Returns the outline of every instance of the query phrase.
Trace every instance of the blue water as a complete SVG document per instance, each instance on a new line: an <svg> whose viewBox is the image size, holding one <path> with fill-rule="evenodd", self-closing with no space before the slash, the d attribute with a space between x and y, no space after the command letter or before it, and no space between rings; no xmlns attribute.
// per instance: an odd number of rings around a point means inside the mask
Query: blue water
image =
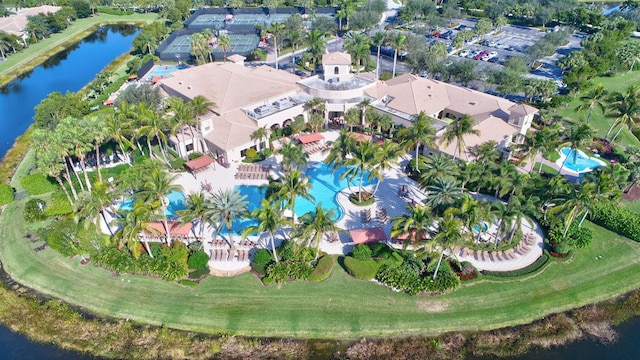
<svg viewBox="0 0 640 360"><path fill-rule="evenodd" d="M12 82L0 91L0 154L1 158L13 144L16 138L23 133L33 123L34 107L51 92L58 91L64 92L69 91L76 92L89 82L107 65L116 57L130 50L133 39L138 34L138 29L131 26L103 27L71 48L56 55L23 77ZM0 63L0 70L4 65Z"/></svg>
<svg viewBox="0 0 640 360"><path fill-rule="evenodd" d="M145 76L146 80L151 80L153 76L157 76L162 78L165 77L171 77L173 72L189 67L185 65L157 65L147 74Z"/></svg>
<svg viewBox="0 0 640 360"><path fill-rule="evenodd" d="M178 191L173 191L166 196L169 201L167 208L165 213L168 218L173 218L177 211L186 209L184 202L185 200L185 195ZM131 210L135 200L131 199L122 202L119 209L127 211Z"/></svg>
<svg viewBox="0 0 640 360"><path fill-rule="evenodd" d="M349 182L345 179L340 179L340 177L346 170L346 168L340 168L333 175L328 165L321 163L313 167L308 168L306 173L310 178L311 187L309 191L314 200L308 200L301 197L296 198L295 212L298 217L315 210L316 204L320 204L325 211L333 210L336 215L336 219L340 219L343 215L343 208L337 203L336 194L349 186ZM240 185L235 188L243 195L247 196L247 201L249 201L248 210L252 211L259 208L261 200L265 198L264 190L258 186ZM232 223L233 233L240 234L245 228L258 224L254 219L240 219ZM359 179L355 179L351 184L352 190L356 191ZM364 177L363 186L375 184L375 181L367 181L367 176Z"/></svg>
<svg viewBox="0 0 640 360"><path fill-rule="evenodd" d="M472 227L474 232L477 233L480 231L480 225L478 224L476 224ZM483 222L482 225L482 230L486 232L488 229L488 224Z"/></svg>
<svg viewBox="0 0 640 360"><path fill-rule="evenodd" d="M591 158L583 156L579 151L574 163L574 150L567 148L562 148L561 151L562 154L568 157L568 158L564 164L564 167L573 171L578 172L582 172L589 171L598 167L602 166L602 163Z"/></svg>

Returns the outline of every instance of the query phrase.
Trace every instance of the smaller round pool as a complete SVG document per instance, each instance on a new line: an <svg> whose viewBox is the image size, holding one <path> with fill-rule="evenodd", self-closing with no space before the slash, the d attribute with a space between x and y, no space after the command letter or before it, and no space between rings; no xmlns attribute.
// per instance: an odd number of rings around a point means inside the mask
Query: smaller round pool
<svg viewBox="0 0 640 360"><path fill-rule="evenodd" d="M476 233L480 232L481 227L482 227L482 231L485 232L488 230L488 224L484 222L481 223L483 224L476 224L472 227L474 232Z"/></svg>
<svg viewBox="0 0 640 360"><path fill-rule="evenodd" d="M166 196L169 203L166 210L166 216L169 218L173 218L177 211L186 209L185 204L185 196L182 192L178 191L173 191ZM131 210L133 206L135 200L129 199L122 202L119 209L127 211Z"/></svg>
<svg viewBox="0 0 640 360"><path fill-rule="evenodd" d="M606 165L601 161L597 160L596 158L592 158L588 156L584 153L578 149L577 153L573 150L569 148L565 147L560 150L561 157L555 162L559 166L563 166L568 169L578 173L584 172L588 172L594 169Z"/></svg>

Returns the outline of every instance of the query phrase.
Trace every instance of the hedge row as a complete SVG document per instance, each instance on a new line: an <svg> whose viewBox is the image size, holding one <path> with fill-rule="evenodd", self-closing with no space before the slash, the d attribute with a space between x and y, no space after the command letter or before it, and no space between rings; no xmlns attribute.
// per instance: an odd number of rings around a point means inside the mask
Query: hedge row
<svg viewBox="0 0 640 360"><path fill-rule="evenodd" d="M7 204L13 201L14 199L14 190L10 185L6 184L0 184L0 206L3 205Z"/></svg>
<svg viewBox="0 0 640 360"><path fill-rule="evenodd" d="M591 220L595 223L609 230L626 237L635 241L640 242L640 215L637 214L627 209L616 206L610 202L598 202L595 206L591 215Z"/></svg>
<svg viewBox="0 0 640 360"><path fill-rule="evenodd" d="M31 196L43 194L55 191L58 187L55 183L51 182L48 177L41 173L37 173L33 174L24 176L21 180L21 185Z"/></svg>
<svg viewBox="0 0 640 360"><path fill-rule="evenodd" d="M403 261L402 257L397 253L393 252L388 259L380 260L358 260L350 256L345 256L344 262L345 270L351 275L362 280L370 280L375 278L376 274L382 265L386 264L392 266L399 266Z"/></svg>
<svg viewBox="0 0 640 360"><path fill-rule="evenodd" d="M123 15L131 15L135 12L132 10L124 10L116 9L108 7L98 7L97 9L99 13L122 16Z"/></svg>
<svg viewBox="0 0 640 360"><path fill-rule="evenodd" d="M486 270L482 273L487 276L502 277L516 277L530 274L536 272L540 270L547 264L549 260L549 254L545 251L540 258L539 258L533 263L523 268L511 271L506 271L502 272L496 271L490 271Z"/></svg>
<svg viewBox="0 0 640 360"><path fill-rule="evenodd" d="M331 274L334 264L333 260L329 255L325 255L319 259L315 269L307 279L308 281L313 282L317 282L326 280Z"/></svg>

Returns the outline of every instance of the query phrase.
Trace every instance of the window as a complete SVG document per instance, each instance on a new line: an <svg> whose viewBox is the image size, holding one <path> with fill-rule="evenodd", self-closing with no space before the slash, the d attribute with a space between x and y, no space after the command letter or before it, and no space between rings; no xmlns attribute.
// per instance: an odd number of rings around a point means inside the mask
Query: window
<svg viewBox="0 0 640 360"><path fill-rule="evenodd" d="M187 144L186 147L186 151L189 152L194 150L194 146L193 143L189 143L191 144Z"/></svg>
<svg viewBox="0 0 640 360"><path fill-rule="evenodd" d="M339 67L336 66L334 69L334 74L338 75L339 73Z"/></svg>

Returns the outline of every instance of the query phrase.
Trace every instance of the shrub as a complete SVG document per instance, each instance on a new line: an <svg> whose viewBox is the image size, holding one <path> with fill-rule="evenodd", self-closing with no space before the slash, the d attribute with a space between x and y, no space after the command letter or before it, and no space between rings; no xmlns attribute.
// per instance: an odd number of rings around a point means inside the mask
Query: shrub
<svg viewBox="0 0 640 360"><path fill-rule="evenodd" d="M191 279L200 279L201 277L210 273L209 268L206 266L205 266L201 268L196 270L196 271L189 273L188 277Z"/></svg>
<svg viewBox="0 0 640 360"><path fill-rule="evenodd" d="M331 275L334 264L333 259L327 255L325 255L319 259L317 264L315 268L312 273L308 277L307 281L317 282L325 280Z"/></svg>
<svg viewBox="0 0 640 360"><path fill-rule="evenodd" d="M565 226L562 222L557 222L552 224L548 234L550 243L556 244L555 248L557 253L566 254L572 247L579 248L583 248L587 246L591 243L593 236L591 229L579 227L579 221L573 221L567 232L566 236L564 236ZM563 251L558 251L557 246L562 246Z"/></svg>
<svg viewBox="0 0 640 360"><path fill-rule="evenodd" d="M284 240L277 249L278 249L277 252L279 256L282 260L294 260L295 258L295 243L289 240Z"/></svg>
<svg viewBox="0 0 640 360"><path fill-rule="evenodd" d="M274 281L274 279L270 277L264 277L262 280L265 285L269 285L273 283Z"/></svg>
<svg viewBox="0 0 640 360"><path fill-rule="evenodd" d="M256 149L252 148L248 148L250 149L247 149L246 153L245 153L247 158L252 159L256 157L257 156L257 152Z"/></svg>
<svg viewBox="0 0 640 360"><path fill-rule="evenodd" d="M383 263L379 261L371 260L358 260L350 256L344 257L344 262L345 270L351 275L359 279L364 280L369 280L373 279Z"/></svg>
<svg viewBox="0 0 640 360"><path fill-rule="evenodd" d="M303 261L296 261L294 262L284 262L272 263L267 266L266 271L267 276L273 278L277 283L286 282L289 278L297 280L304 280L308 278L314 270L313 266L307 262Z"/></svg>
<svg viewBox="0 0 640 360"><path fill-rule="evenodd" d="M175 158L177 159L171 160L170 159L169 163L173 169L183 169L186 162L184 159L180 158Z"/></svg>
<svg viewBox="0 0 640 360"><path fill-rule="evenodd" d="M262 248L256 251L253 255L252 262L253 262L257 264L268 264L271 260L272 262L273 258L272 254L269 250Z"/></svg>
<svg viewBox="0 0 640 360"><path fill-rule="evenodd" d="M452 269L447 261L442 261L438 270L437 276L434 280L432 276L435 271L437 264L430 266L424 276L428 279L427 287L428 291L435 292L443 293L449 290L456 289L460 284L460 280Z"/></svg>
<svg viewBox="0 0 640 360"><path fill-rule="evenodd" d="M54 250L65 256L70 256L78 253L77 251L79 244L77 243L78 227L77 225L71 217L54 222L50 227L42 230L42 239Z"/></svg>
<svg viewBox="0 0 640 360"><path fill-rule="evenodd" d="M125 15L131 15L135 12L132 10L125 10L125 11L108 7L98 7L97 9L99 13L103 13L112 15L116 15L120 16Z"/></svg>
<svg viewBox="0 0 640 360"><path fill-rule="evenodd" d="M172 247L160 246L152 247L152 253L157 252L154 258L150 258L146 253L142 253L138 259L135 259L127 249L119 250L114 247L104 247L95 252L91 256L95 265L104 267L117 273L143 274L160 276L167 281L174 281L186 277L188 274L187 262L188 252L183 243L175 242Z"/></svg>
<svg viewBox="0 0 640 360"><path fill-rule="evenodd" d="M62 190L60 190L53 193L51 201L47 206L44 211L45 216L52 217L50 216L55 216L71 214L74 210L72 205L69 202L66 196Z"/></svg>
<svg viewBox="0 0 640 360"><path fill-rule="evenodd" d="M204 268L207 264L209 260L209 256L202 250L194 252L188 256L188 265L189 269L199 269Z"/></svg>
<svg viewBox="0 0 640 360"><path fill-rule="evenodd" d="M404 292L413 295L426 291L429 280L421 277L409 263L405 262L399 266L395 267L386 264L382 265L376 275L376 279L386 285Z"/></svg>
<svg viewBox="0 0 640 360"><path fill-rule="evenodd" d="M180 279L179 284L189 287L194 287L198 286L198 282L190 280L181 280Z"/></svg>
<svg viewBox="0 0 640 360"><path fill-rule="evenodd" d="M4 205L9 203L13 201L14 199L14 190L10 185L6 184L0 184L0 205Z"/></svg>
<svg viewBox="0 0 640 360"><path fill-rule="evenodd" d="M49 180L46 176L41 173L38 173L25 176L21 179L21 185L31 196L43 194L51 192L56 190L57 186Z"/></svg>
<svg viewBox="0 0 640 360"><path fill-rule="evenodd" d="M372 251L368 245L364 244L359 244L354 247L353 252L353 257L358 260L367 260L371 258L372 256Z"/></svg>
<svg viewBox="0 0 640 360"><path fill-rule="evenodd" d="M627 237L635 241L640 241L640 215L622 207L618 207L607 201L601 201L596 204L591 215L591 219L597 224L620 235Z"/></svg>
<svg viewBox="0 0 640 360"><path fill-rule="evenodd" d="M193 160L203 156L203 154L199 152L193 152L188 155L188 159L191 160Z"/></svg>
<svg viewBox="0 0 640 360"><path fill-rule="evenodd" d="M392 74L389 72L381 72L379 76L379 80L384 81L390 80L392 78Z"/></svg>
<svg viewBox="0 0 640 360"><path fill-rule="evenodd" d="M395 251L394 249L390 248L387 244L379 242L377 242L369 245L369 246L371 250L371 257L373 258L388 259Z"/></svg>
<svg viewBox="0 0 640 360"><path fill-rule="evenodd" d="M267 158L271 156L273 152L272 150L268 148L264 148L262 151L265 159L266 158Z"/></svg>
<svg viewBox="0 0 640 360"><path fill-rule="evenodd" d="M44 220L46 217L44 211L46 204L44 200L35 198L29 200L25 205L23 212L24 219L28 222L31 223L38 221Z"/></svg>

